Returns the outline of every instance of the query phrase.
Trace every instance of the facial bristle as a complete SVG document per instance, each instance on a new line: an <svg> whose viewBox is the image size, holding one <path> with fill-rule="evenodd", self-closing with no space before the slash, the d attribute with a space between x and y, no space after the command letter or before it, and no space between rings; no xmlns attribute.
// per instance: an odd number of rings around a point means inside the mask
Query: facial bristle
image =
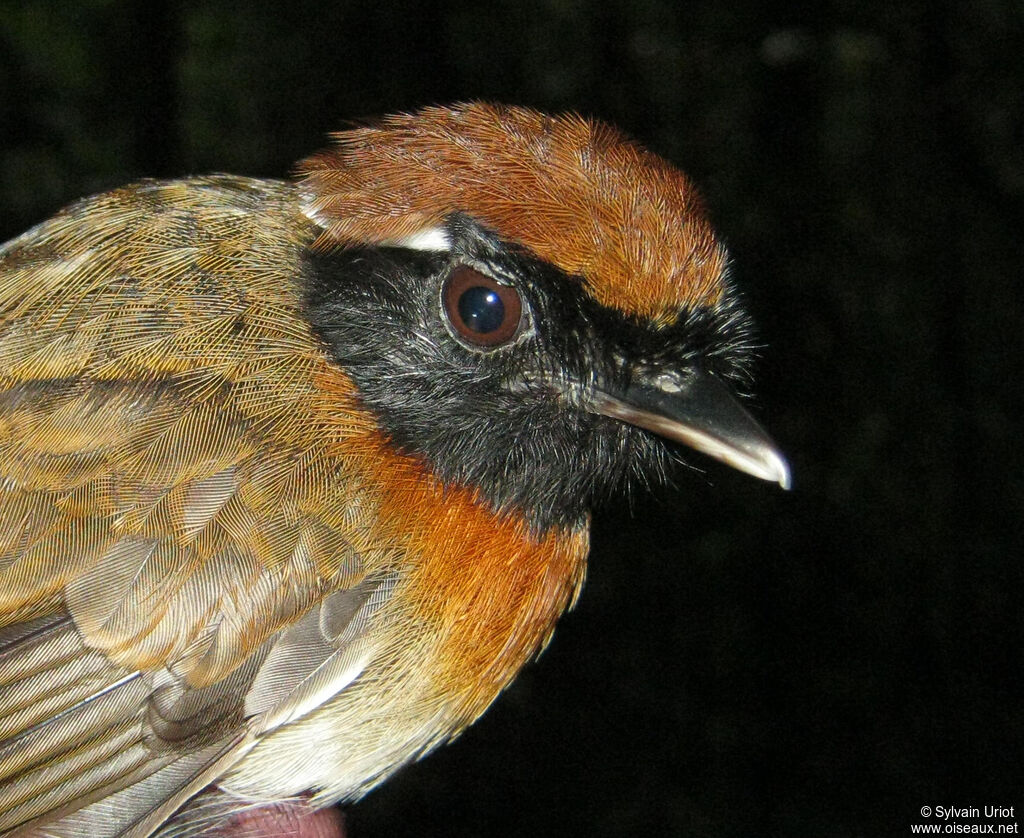
<svg viewBox="0 0 1024 838"><path fill-rule="evenodd" d="M466 213L512 242L516 242L570 275L583 277L588 292L603 305L659 322L671 321L680 309L715 305L722 295L721 278L726 258L710 227L694 187L680 171L609 126L573 114L550 116L524 108L471 103L387 117L378 124L337 133L335 147L305 161L300 168L309 197L309 212L325 226L320 245L371 244L402 239L438 225L454 212Z"/></svg>

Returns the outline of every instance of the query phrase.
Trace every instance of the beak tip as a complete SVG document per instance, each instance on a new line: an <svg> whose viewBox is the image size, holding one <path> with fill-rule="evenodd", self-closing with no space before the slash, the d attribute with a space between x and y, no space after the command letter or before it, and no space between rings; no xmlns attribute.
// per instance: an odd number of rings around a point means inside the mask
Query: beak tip
<svg viewBox="0 0 1024 838"><path fill-rule="evenodd" d="M769 440L765 439L756 445L743 451L728 449L719 453L717 458L731 466L758 478L778 484L783 490L790 490L792 486L792 477L790 467L785 459Z"/></svg>
<svg viewBox="0 0 1024 838"><path fill-rule="evenodd" d="M787 462L781 455L774 451L772 451L768 458L769 479L775 481L784 490L788 491L792 489L792 476L790 468Z"/></svg>

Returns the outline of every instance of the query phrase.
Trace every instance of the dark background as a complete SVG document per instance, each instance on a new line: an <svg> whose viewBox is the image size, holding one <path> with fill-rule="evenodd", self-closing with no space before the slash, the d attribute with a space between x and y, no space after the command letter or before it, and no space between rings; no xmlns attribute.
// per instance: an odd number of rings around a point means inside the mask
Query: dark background
<svg viewBox="0 0 1024 838"><path fill-rule="evenodd" d="M732 252L765 344L756 410L792 460L795 488L790 494L705 461L706 473L682 474L677 489L597 514L590 577L578 609L563 620L552 647L459 742L405 772L349 811L351 836L527 836L540 835L845 836L908 835L922 805L1024 807L1024 717L1021 706L1022 595L1021 300L1018 291L1024 222L1024 7L1019 1L831 0L801 3L526 0L497 5L463 2L24 2L0 3L0 234L13 236L74 198L136 178L216 171L281 176L348 119L470 97L584 112L618 124L695 177Z"/></svg>

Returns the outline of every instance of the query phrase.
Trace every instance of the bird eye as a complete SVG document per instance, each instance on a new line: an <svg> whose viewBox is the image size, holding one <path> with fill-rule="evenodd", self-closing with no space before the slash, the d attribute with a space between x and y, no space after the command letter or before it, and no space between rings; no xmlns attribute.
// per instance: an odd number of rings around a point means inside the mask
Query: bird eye
<svg viewBox="0 0 1024 838"><path fill-rule="evenodd" d="M522 305L518 292L512 287L500 284L486 275L466 265L460 265L453 270L445 283L441 294L446 315L456 334L466 342L479 347L496 347L510 342L518 333L522 310Z"/></svg>

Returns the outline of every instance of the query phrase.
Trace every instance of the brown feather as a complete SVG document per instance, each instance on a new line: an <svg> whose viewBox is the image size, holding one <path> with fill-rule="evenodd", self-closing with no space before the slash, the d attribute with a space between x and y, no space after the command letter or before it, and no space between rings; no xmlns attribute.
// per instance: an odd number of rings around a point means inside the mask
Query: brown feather
<svg viewBox="0 0 1024 838"><path fill-rule="evenodd" d="M336 147L306 160L300 167L314 215L325 223L322 245L396 240L442 223L452 212L466 212L507 239L518 242L567 273L584 277L591 294L604 305L660 321L671 321L683 306L713 305L720 299L725 257L705 217L699 196L690 181L666 161L633 143L613 128L573 115L549 116L524 108L471 103L387 117L377 125L337 133Z"/></svg>

